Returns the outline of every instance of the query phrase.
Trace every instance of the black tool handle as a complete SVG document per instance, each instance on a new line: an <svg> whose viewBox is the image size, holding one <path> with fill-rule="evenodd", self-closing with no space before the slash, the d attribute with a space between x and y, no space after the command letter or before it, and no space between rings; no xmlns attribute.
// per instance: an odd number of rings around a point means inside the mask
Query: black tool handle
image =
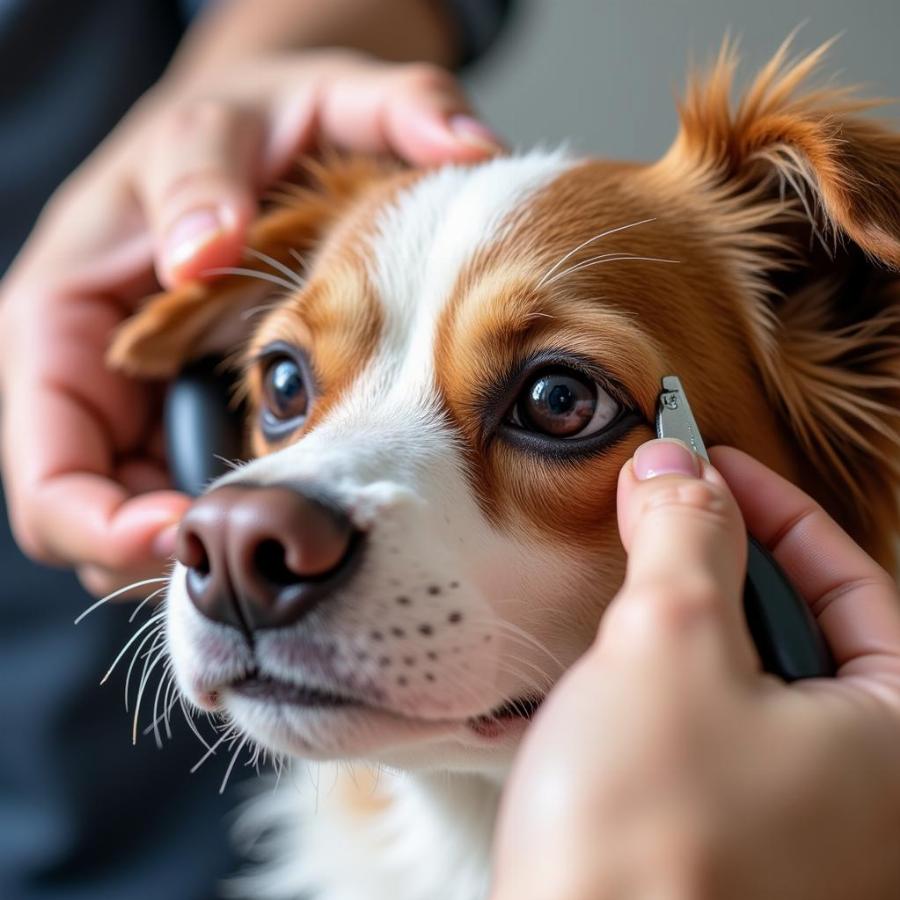
<svg viewBox="0 0 900 900"><path fill-rule="evenodd" d="M243 448L242 413L234 404L231 395L231 384L223 368L221 359L209 356L184 368L169 388L164 409L164 420L169 468L176 488L193 496L201 494L211 481L228 471L228 461L235 461L241 456Z"/></svg>
<svg viewBox="0 0 900 900"><path fill-rule="evenodd" d="M769 552L753 538L749 536L747 574L744 590L744 605L747 622L765 671L776 675L789 682L804 678L832 676L835 672L835 665L823 636L808 606L793 588L786 575Z"/></svg>

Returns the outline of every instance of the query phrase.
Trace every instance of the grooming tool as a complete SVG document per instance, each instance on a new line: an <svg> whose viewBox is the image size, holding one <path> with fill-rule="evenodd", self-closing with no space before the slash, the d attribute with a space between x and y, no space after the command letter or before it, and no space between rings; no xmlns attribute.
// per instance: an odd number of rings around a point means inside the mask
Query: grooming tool
<svg viewBox="0 0 900 900"><path fill-rule="evenodd" d="M792 586L787 576L767 550L748 534L748 556L744 595L745 616L764 669L788 682L804 678L831 676L835 670L834 663L823 636L808 606ZM674 375L662 378L662 388L657 406L656 431L658 437L679 439L708 463L709 457L680 379Z"/></svg>
<svg viewBox="0 0 900 900"><path fill-rule="evenodd" d="M174 381L167 394L164 411L167 457L174 485L177 489L194 496L201 494L211 481L228 471L228 462L241 456L243 446L242 411L232 400L231 385L223 370L222 360L215 357L206 357L187 366Z"/></svg>

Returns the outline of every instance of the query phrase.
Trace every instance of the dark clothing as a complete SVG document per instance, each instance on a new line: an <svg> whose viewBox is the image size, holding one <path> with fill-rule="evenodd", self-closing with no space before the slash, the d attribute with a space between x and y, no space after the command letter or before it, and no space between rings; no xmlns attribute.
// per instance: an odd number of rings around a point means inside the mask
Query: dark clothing
<svg viewBox="0 0 900 900"><path fill-rule="evenodd" d="M216 894L215 882L235 868L227 836L227 811L235 806L235 791L217 794L225 768L220 756L209 761L193 776L189 770L205 751L183 722L175 720L174 740L159 751L150 736L131 746L130 723L122 705L124 669L99 688L101 675L147 613L129 625L130 606L103 606L76 628L72 620L91 601L71 575L30 564L18 551L6 525L6 512L0 495L0 797L0 899L5 900L158 900L207 900ZM0 0L0 273L8 266L53 189L84 159L167 64L198 0ZM476 58L496 36L509 0L444 0L458 18L465 62Z"/></svg>

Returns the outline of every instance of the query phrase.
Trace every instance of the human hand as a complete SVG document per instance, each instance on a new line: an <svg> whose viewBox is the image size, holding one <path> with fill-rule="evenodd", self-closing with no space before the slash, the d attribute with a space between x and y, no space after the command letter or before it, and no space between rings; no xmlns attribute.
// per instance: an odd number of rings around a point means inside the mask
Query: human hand
<svg viewBox="0 0 900 900"><path fill-rule="evenodd" d="M497 830L495 900L679 900L787 898L794 900L887 900L900 896L900 599L895 582L808 496L738 450L718 448L711 453L718 472L677 443L656 441L643 445L620 473L619 527L629 557L626 581L604 616L595 643L551 693L526 736L505 795ZM836 678L785 684L762 673L743 618L741 602L746 542L740 510L754 536L770 548L816 616L839 666Z"/></svg>
<svg viewBox="0 0 900 900"><path fill-rule="evenodd" d="M171 489L162 451L159 386L140 384L107 369L104 358L110 335L141 299L161 285L170 286L236 261L260 190L286 171L296 154L324 144L357 151L391 153L413 164L478 160L498 150L495 138L474 119L458 84L448 72L425 64L391 65L351 52L319 51L245 63L211 79L162 83L143 99L91 158L57 191L0 289L0 386L3 390L2 461L11 520L17 540L28 555L45 562L75 566L87 589L98 594L158 572L173 553L175 525L191 501Z"/></svg>

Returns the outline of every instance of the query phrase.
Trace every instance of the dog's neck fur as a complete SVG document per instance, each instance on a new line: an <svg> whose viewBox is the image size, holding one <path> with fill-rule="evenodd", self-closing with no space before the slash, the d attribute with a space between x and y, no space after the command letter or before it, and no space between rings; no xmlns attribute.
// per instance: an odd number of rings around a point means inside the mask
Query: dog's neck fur
<svg viewBox="0 0 900 900"><path fill-rule="evenodd" d="M262 850L267 858L263 869L232 884L239 896L283 900L465 900L481 900L488 895L492 836L502 785L500 780L479 775L441 772L411 774L382 770L375 773L330 763L310 768L299 762L291 778L284 779L276 791L251 802L239 829L251 840L261 833L275 835Z"/></svg>

